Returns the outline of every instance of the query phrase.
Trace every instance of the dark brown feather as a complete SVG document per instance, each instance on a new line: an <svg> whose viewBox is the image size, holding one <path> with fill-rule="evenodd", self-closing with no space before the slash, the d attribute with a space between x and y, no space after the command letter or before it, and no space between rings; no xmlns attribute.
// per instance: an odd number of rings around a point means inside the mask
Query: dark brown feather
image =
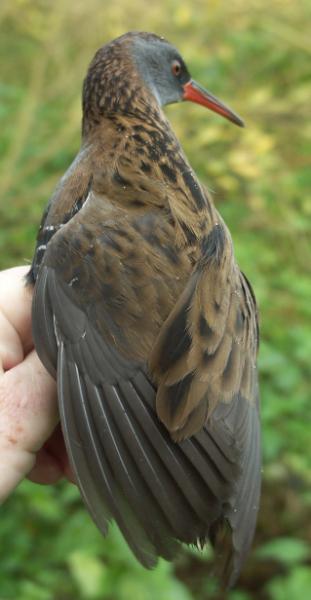
<svg viewBox="0 0 311 600"><path fill-rule="evenodd" d="M206 192L196 178L153 94L144 86L130 59L131 35L96 53L84 84L83 142L81 151L54 194L43 217L29 282L34 280L33 331L37 351L48 370L57 378L61 421L68 452L85 504L104 535L110 518L115 519L136 557L147 567L155 565L158 555L172 560L181 542L201 545L210 538L224 558L224 579L232 585L250 546L256 521L260 483L260 449L256 357L258 341L257 313L252 289L235 263L230 235ZM225 523L229 525L228 543L221 547L220 537ZM109 88L112 79L120 88L113 97ZM123 81L129 68L133 78Z"/></svg>

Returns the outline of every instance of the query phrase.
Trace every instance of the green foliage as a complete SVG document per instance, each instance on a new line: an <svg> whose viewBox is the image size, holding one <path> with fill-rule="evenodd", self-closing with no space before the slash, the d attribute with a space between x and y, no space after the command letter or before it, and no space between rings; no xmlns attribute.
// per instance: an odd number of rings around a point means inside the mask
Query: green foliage
<svg viewBox="0 0 311 600"><path fill-rule="evenodd" d="M111 525L109 535L105 541L90 519L81 503L78 492L75 487L64 484L60 484L52 488L35 487L26 481L2 509L0 526L1 536L0 559L1 566L0 585L0 599L17 598L21 600L48 600L60 597L64 599L99 600L157 600L162 597L171 600L190 600L191 596L183 584L173 577L173 566L162 560L154 571L147 571L140 566L124 542L116 526Z"/></svg>
<svg viewBox="0 0 311 600"><path fill-rule="evenodd" d="M308 559L310 552L310 550L306 542L300 539L280 537L260 546L256 554L256 556L263 559L269 559L276 560L287 566L290 566Z"/></svg>
<svg viewBox="0 0 311 600"><path fill-rule="evenodd" d="M310 568L304 567L299 567L294 570L287 576L275 578L267 587L271 600L283 600L286 598L297 598L305 600L309 597L311 587L311 572Z"/></svg>
<svg viewBox="0 0 311 600"><path fill-rule="evenodd" d="M194 77L229 104L246 120L247 128L242 131L200 107L187 104L167 108L167 112L193 166L203 180L213 191L213 198L231 230L239 263L252 282L260 305L262 339L259 362L261 373L264 469L263 497L256 542L258 548L248 563L237 590L228 593L228 600L307 598L310 592L310 506L311 454L310 435L311 405L309 399L311 342L310 265L310 171L308 161L310 146L309 102L310 96L310 3L306 0L250 0L234 0L228 4L213 0L159 0L146 8L145 0L115 2L46 0L4 0L0 7L0 50L3 57L0 90L1 141L0 148L0 267L29 262L42 210L55 184L78 151L80 131L80 88L87 64L98 46L129 29L152 30L167 37L181 49ZM173 566L163 562L152 572L144 571L133 559L114 526L105 541L92 525L75 489L67 484L44 489L25 482L2 509L0 523L0 600L31 600L104 599L123 600L218 599L214 580L209 576L209 553L203 561L192 553L186 553Z"/></svg>

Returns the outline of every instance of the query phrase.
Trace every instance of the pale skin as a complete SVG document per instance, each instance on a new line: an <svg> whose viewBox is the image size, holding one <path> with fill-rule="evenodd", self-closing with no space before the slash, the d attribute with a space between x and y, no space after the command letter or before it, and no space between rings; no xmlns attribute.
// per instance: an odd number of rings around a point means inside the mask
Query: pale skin
<svg viewBox="0 0 311 600"><path fill-rule="evenodd" d="M29 268L22 266L0 272L0 457L0 502L4 501L15 488L26 476L36 483L49 484L55 483L65 476L68 480L73 480L59 424L55 382L42 365L34 348L31 332L31 312L32 292L25 284L24 278Z"/></svg>

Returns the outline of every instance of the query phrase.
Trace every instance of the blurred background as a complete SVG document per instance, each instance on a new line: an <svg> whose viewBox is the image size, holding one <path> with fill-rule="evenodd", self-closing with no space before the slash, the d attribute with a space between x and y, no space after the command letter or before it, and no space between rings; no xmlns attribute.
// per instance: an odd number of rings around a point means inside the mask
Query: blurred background
<svg viewBox="0 0 311 600"><path fill-rule="evenodd" d="M149 30L165 36L180 49L194 77L238 112L248 124L244 131L197 106L188 104L171 106L166 111L196 172L212 192L215 203L231 229L240 266L252 282L261 310L261 339L260 360L264 459L262 503L253 550L236 589L227 595L228 600L308 600L311 592L311 445L310 358L311 354L310 249L310 120L310 37L311 5L309 0L209 0L159 0L150 4L143 0L71 0L0 0L1 79L0 84L0 268L30 262L41 214L54 186L76 154L80 141L80 89L87 66L97 47L130 29ZM104 540L94 527L74 487L64 483L48 489L25 481L0 511L0 600L85 600L215 600L220 598L215 580L210 576L211 552L185 551L173 565L162 561L153 572L144 571L133 559L115 527Z"/></svg>

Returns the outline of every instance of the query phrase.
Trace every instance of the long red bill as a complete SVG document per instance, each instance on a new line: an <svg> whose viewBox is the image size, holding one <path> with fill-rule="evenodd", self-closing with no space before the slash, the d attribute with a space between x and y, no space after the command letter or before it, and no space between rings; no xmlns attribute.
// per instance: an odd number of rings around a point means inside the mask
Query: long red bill
<svg viewBox="0 0 311 600"><path fill-rule="evenodd" d="M244 123L242 119L228 107L219 100L213 95L209 92L203 88L192 79L183 86L184 91L183 100L187 100L202 105L219 114L226 118L240 127L244 127Z"/></svg>

